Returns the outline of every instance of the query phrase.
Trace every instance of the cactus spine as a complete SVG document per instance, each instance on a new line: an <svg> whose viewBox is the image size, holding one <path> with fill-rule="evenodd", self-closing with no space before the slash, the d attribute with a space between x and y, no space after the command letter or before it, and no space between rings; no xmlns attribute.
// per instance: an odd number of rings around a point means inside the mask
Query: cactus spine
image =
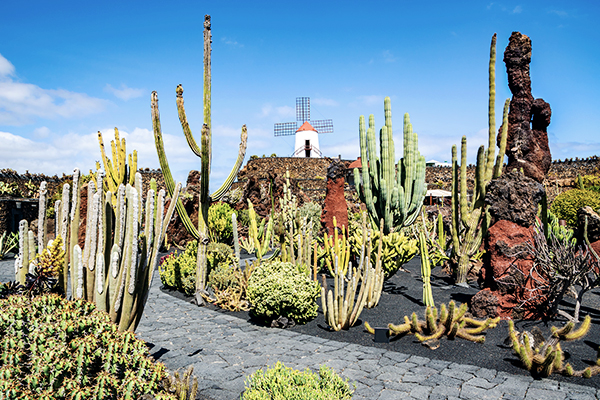
<svg viewBox="0 0 600 400"><path fill-rule="evenodd" d="M369 118L369 127L366 131L364 115L359 117L359 124L360 142L362 166L362 173L354 168L354 175L357 188L361 201L365 203L374 227L380 219L384 219L384 233L387 234L398 228L409 226L413 223L419 214L426 191L425 180L425 158L418 152L418 139L417 134L413 132L408 113L404 114L404 135L403 158L395 166L395 148L393 138L390 97L386 97L384 101L385 124L380 131L380 159L377 153L375 138L375 124L373 114Z"/></svg>
<svg viewBox="0 0 600 400"><path fill-rule="evenodd" d="M489 140L487 149L482 145L478 149L474 188L472 201L468 202L467 183L467 139L463 135L461 143L461 163L459 168L457 161L457 150L455 144L452 149L452 261L455 266L455 284L467 287L467 275L469 270L471 258L478 252L485 234L490 223L491 218L484 203L486 188L491 179L499 177L502 172L508 126L508 113L509 99L507 99L504 106L502 129L498 154L495 158L496 141L495 130L495 74L496 48L496 33L492 38L490 49L489 74L489 99L488 106Z"/></svg>
<svg viewBox="0 0 600 400"><path fill-rule="evenodd" d="M207 228L208 209L212 201L218 201L228 191L236 177L243 162L245 155L247 140L247 130L245 125L242 126L241 139L237 160L232 170L221 187L209 197L209 178L212 153L211 148L211 46L212 40L210 16L206 14L204 24L204 122L201 135L201 148L197 145L188 123L184 107L183 94L183 89L180 84L176 90L177 96L176 100L180 122L188 144L195 155L201 158L200 204L199 208L198 229L194 226L182 203L178 201L176 205L178 213L186 228L198 241L198 259L196 289L196 298L200 305L205 303L199 294L205 290L207 269L206 258L206 247L209 242ZM166 186L171 196L173 195L175 184L169 167L164 148L158 106L158 96L156 92L152 92L151 102L153 129L157 151Z"/></svg>

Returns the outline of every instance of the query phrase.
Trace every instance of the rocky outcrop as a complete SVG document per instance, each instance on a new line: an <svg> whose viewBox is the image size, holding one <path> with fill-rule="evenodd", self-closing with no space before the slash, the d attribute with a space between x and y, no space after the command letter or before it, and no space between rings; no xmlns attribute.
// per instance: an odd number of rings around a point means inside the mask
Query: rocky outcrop
<svg viewBox="0 0 600 400"><path fill-rule="evenodd" d="M524 173L538 182L542 183L550 167L552 160L548 144L547 127L550 123L551 115L551 106L542 99L534 99L531 92L530 67L532 46L530 38L518 32L513 32L504 54L504 60L507 72L509 87L513 96L510 103L510 110L506 153L508 157L507 171L523 169Z"/></svg>
<svg viewBox="0 0 600 400"><path fill-rule="evenodd" d="M485 202L489 207L489 211L494 221L505 220L513 222L524 227L528 227L533 224L537 215L538 205L543 198L544 188L541 184L519 172L515 171L511 171L490 182L485 198Z"/></svg>
<svg viewBox="0 0 600 400"><path fill-rule="evenodd" d="M343 162L337 160L333 160L327 170L327 185L325 201L321 216L321 223L325 228L328 235L333 235L334 231L333 218L336 217L337 228L348 227L348 209L344 193L344 189L346 168Z"/></svg>
<svg viewBox="0 0 600 400"><path fill-rule="evenodd" d="M486 288L478 293L471 299L472 313L478 317L499 316L503 318L532 319L538 319L544 316L544 310L539 306L543 304L543 298L532 296L538 283L546 280L533 268L534 261L527 251L526 242L533 243L534 226L524 227L510 221L500 220L490 227L488 231L488 237L485 243L485 260L480 277L480 284Z"/></svg>

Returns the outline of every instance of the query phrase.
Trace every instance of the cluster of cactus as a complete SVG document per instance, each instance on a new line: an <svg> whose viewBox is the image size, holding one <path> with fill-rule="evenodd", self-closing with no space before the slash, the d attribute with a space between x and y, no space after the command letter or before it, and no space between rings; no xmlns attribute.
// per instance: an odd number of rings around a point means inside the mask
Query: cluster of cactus
<svg viewBox="0 0 600 400"><path fill-rule="evenodd" d="M98 130L98 138L106 179L103 180L103 189L105 193L108 192L117 193L118 189L121 184L126 185L128 184L133 186L135 183L135 171L137 171L137 150L127 156L126 150L126 143L124 137L119 141L119 131L115 126L114 131L115 139L111 141L112 160L106 156L105 148L102 133ZM96 162L97 171L102 169L100 163ZM113 200L113 207L116 207L116 197ZM127 165L127 157L129 162Z"/></svg>
<svg viewBox="0 0 600 400"><path fill-rule="evenodd" d="M371 265L372 242L370 238L373 229L367 229L366 218L366 213L363 212L363 230L365 237L362 242L363 243L358 266L353 268L350 261L350 254L348 241L344 233L340 241L335 228L334 240L327 248L326 258L328 265L333 265L332 275L334 280L334 290L329 289L324 275L322 275L321 302L324 316L330 328L335 331L346 330L355 325L363 309L375 307L378 303L383 289L384 273L381 263L382 241L379 239L376 262ZM380 223L380 237L383 230L384 221ZM355 294L360 285L359 295ZM325 239L327 244L329 238L326 235ZM334 216L334 228L337 223Z"/></svg>
<svg viewBox="0 0 600 400"><path fill-rule="evenodd" d="M561 341L571 341L580 339L587 334L591 325L591 318L588 314L577 330L573 321L566 323L562 328L551 327L551 336L546 340L541 340L536 343L535 337L529 332L517 332L514 327L514 323L511 319L509 322L509 336L512 342L513 350L518 356L523 365L532 375L540 377L547 377L553 372L559 373L568 376L576 376L588 378L599 373L600 373L600 352L597 356L597 360L595 364L582 370L574 370L570 363L564 364L565 356L560 344Z"/></svg>
<svg viewBox="0 0 600 400"><path fill-rule="evenodd" d="M165 191L161 190L155 203L154 190L148 190L145 212L142 203L142 183L140 174L136 173L136 187L120 185L116 194L116 209L112 207L114 195L110 191L105 194L102 189L97 190L93 180L88 183L86 228L85 233L85 244L82 251L78 243L80 200L79 172L76 168L73 175L73 186L72 197L69 201L70 186L66 183L63 188L63 200L56 203L58 213L56 232L60 237L65 238L63 248L66 254L63 264L62 272L58 274L58 285L63 293L67 293L69 274L71 279L70 287L73 298L82 298L95 303L98 308L109 313L112 321L118 324L120 330L135 330L140 320L147 298L154 271L158 262L158 252L174 209L181 185L177 185L170 208L164 213ZM32 272L34 249L33 232L27 230L27 222L20 222L20 250L15 264L16 280L24 285L27 272ZM40 187L40 216L45 215L45 181ZM38 232L38 243L45 244L45 223L40 223L41 228ZM103 174L101 169L97 175L98 188L102 187Z"/></svg>
<svg viewBox="0 0 600 400"><path fill-rule="evenodd" d="M395 165L395 150L393 137L390 98L386 97L384 101L385 124L380 131L380 155L377 154L374 115L369 115L369 128L365 129L365 117L360 115L359 122L360 146L361 150L362 170L354 169L354 180L356 184L356 189L362 202L366 204L373 225L376 227L381 218L385 220L384 233L387 234L398 228L409 226L415 221L422 207L426 192L425 175L425 158L418 152L418 139L417 134L413 132L408 113L404 114L404 129L403 158Z"/></svg>
<svg viewBox="0 0 600 400"><path fill-rule="evenodd" d="M442 212L438 212L434 225L429 222L422 213L422 229L424 233L431 263L434 266L442 265L446 261L450 259L448 255L449 244L451 240L446 234L444 229ZM431 224L431 227L427 226Z"/></svg>
<svg viewBox="0 0 600 400"><path fill-rule="evenodd" d="M273 233L273 218L269 218L268 223L265 224L266 219L261 219L260 225L257 221L258 217L250 200L248 200L248 209L250 226L249 226L247 239L242 238L240 241L240 245L250 254L254 254L259 262L263 260L270 260L277 256L279 249L276 249L271 255L267 256L265 255L271 250L271 244ZM233 227L233 231L237 233L237 220L232 219ZM236 250L236 256L239 260L239 250Z"/></svg>
<svg viewBox="0 0 600 400"><path fill-rule="evenodd" d="M413 258L419 252L418 241L407 236L401 231L380 234L379 230L374 230L370 238L371 244L374 249L380 241L382 245L382 251L380 259L386 280L392 277L402 266ZM352 254L356 257L359 257L363 245L365 244L363 230L360 225L354 224L351 229L350 241ZM375 264L377 255L376 253L371 253L371 263Z"/></svg>
<svg viewBox="0 0 600 400"><path fill-rule="evenodd" d="M565 225L561 225L557 217L548 207L547 196L544 194L541 204L540 210L541 218L541 226L543 227L543 231L547 241L550 242L552 236L561 242L567 243L572 246L576 246L577 242L577 239L574 235L574 230ZM536 224L540 224L536 218Z"/></svg>
<svg viewBox="0 0 600 400"><path fill-rule="evenodd" d="M147 348L144 342L135 338L132 332L119 332L106 313L102 312L92 303L82 300L69 301L56 294L47 294L31 298L24 296L12 296L0 302L0 391L5 399L45 398L60 399L94 398L101 399L115 398L134 399L147 393L163 399L176 399L173 395L164 390L161 382L166 378L164 365L155 362L149 357Z"/></svg>
<svg viewBox="0 0 600 400"><path fill-rule="evenodd" d="M413 334L421 342L427 342L437 340L445 334L450 340L457 337L478 343L485 343L485 336L480 333L490 328L495 328L500 319L499 317L493 319L479 320L465 316L468 306L465 302L460 307L456 307L455 301L450 301L447 308L445 304L441 304L439 315L436 307L429 305L426 309L424 321L418 319L417 315L413 312L411 318L404 316L404 323L399 325L389 324L389 336ZM369 333L374 334L374 329L365 321L365 328Z"/></svg>
<svg viewBox="0 0 600 400"><path fill-rule="evenodd" d="M490 49L489 76L489 97L488 110L489 122L488 137L489 141L487 150L482 144L478 151L473 196L471 201L468 200L467 185L467 141L466 136L462 136L461 149L461 163L459 168L457 160L457 148L453 144L452 151L452 260L454 265L455 283L462 286L467 286L467 275L470 269L471 260L478 253L484 237L491 222L491 217L484 202L488 183L501 175L506 147L508 124L508 113L509 99L507 99L504 106L502 130L499 142L499 151L495 157L496 142L495 111L495 73L496 51L496 33L492 38Z"/></svg>
<svg viewBox="0 0 600 400"><path fill-rule="evenodd" d="M197 145L188 123L184 107L183 94L183 89L181 85L177 86L177 105L180 122L187 141L194 154L201 158L198 228L194 226L181 201L176 203L178 214L187 230L198 240L199 244L197 268L196 297L197 304L204 304L200 293L205 292L207 274L206 247L209 241L208 230L208 210L211 203L220 200L230 188L237 175L245 157L247 138L247 130L244 124L242 128L241 139L237 160L232 170L220 188L209 196L209 179L212 155L211 150L211 50L212 38L210 16L206 14L204 24L204 121L201 132L201 147ZM153 129L156 147L166 187L172 196L175 189L175 183L172 176L165 153L158 107L158 94L152 91L151 102Z"/></svg>

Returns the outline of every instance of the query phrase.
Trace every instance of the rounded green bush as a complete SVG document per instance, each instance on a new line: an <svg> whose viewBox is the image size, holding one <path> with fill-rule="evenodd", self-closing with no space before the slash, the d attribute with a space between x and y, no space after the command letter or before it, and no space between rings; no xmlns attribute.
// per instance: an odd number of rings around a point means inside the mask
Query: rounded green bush
<svg viewBox="0 0 600 400"><path fill-rule="evenodd" d="M185 251L179 254L172 253L164 257L159 264L159 274L163 285L177 290L192 296L195 292L196 273L197 265L197 241L192 241L187 244ZM232 249L224 243L210 243L207 247L207 273L209 274L219 266L224 267L231 266L234 262L234 257Z"/></svg>
<svg viewBox="0 0 600 400"><path fill-rule="evenodd" d="M570 227L577 227L577 210L588 205L597 211L600 207L600 193L591 190L579 189L572 189L557 196L552 203L550 208L551 212L555 214L558 219L565 220Z"/></svg>
<svg viewBox="0 0 600 400"><path fill-rule="evenodd" d="M307 274L303 273L292 263L276 261L262 263L256 267L249 280L247 289L248 299L251 304L251 315L265 321L276 319L281 316L292 318L296 323L303 324L317 317L317 305L316 300L320 293L320 286L317 281L312 281Z"/></svg>
<svg viewBox="0 0 600 400"><path fill-rule="evenodd" d="M346 400L352 398L353 391L347 381L343 379L330 368L321 366L318 374L312 372L308 369L301 371L286 367L280 362L265 371L260 369L246 379L245 391L242 396L242 400L284 400L288 399L305 400Z"/></svg>
<svg viewBox="0 0 600 400"><path fill-rule="evenodd" d="M175 399L164 390L162 382L167 376L164 365L149 358L148 350L143 341L137 339L132 332L119 332L116 325L111 322L108 314L97 309L94 304L83 300L69 301L56 294L47 294L31 298L19 295L14 295L0 301L0 399L30 399L39 398L56 399L89 398L97 399L138 398L144 394L150 394L160 398Z"/></svg>

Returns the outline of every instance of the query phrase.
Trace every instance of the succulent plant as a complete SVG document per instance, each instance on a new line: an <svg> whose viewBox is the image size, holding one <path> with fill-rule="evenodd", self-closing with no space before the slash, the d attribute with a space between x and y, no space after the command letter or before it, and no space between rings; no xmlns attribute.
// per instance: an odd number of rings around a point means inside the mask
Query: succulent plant
<svg viewBox="0 0 600 400"><path fill-rule="evenodd" d="M465 302L458 309L454 301L450 301L447 308L445 304L441 304L439 315L436 307L429 305L426 309L424 321L418 319L417 315L413 312L410 318L404 315L404 323L399 325L389 324L389 336L413 334L421 342L426 342L437 340L446 334L449 339L453 339L457 337L478 343L483 343L486 337L480 334L487 329L496 327L500 319L499 317L493 319L479 320L465 316L468 306ZM369 333L374 334L374 329L365 321L365 328Z"/></svg>
<svg viewBox="0 0 600 400"><path fill-rule="evenodd" d="M533 376L540 377L547 377L553 372L560 373L567 376L578 376L587 378L600 373L600 354L597 355L597 360L594 365L581 370L574 370L572 366L568 363L564 365L565 355L560 343L562 341L571 341L580 339L586 335L590 328L591 324L591 317L588 315L577 329L575 329L575 323L571 320L561 328L551 327L551 334L549 338L535 343L532 339L532 335L528 332L517 332L514 327L514 322L509 319L509 336L512 342L513 350L519 357L522 364Z"/></svg>

